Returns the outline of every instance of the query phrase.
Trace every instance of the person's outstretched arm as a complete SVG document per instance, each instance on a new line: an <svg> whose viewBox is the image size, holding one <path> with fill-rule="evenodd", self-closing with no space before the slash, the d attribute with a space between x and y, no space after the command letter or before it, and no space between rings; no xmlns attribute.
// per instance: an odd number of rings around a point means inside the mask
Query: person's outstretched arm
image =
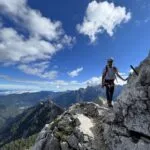
<svg viewBox="0 0 150 150"><path fill-rule="evenodd" d="M116 74L121 80L126 81L127 81L128 78L124 79L119 73L117 69L116 70Z"/></svg>

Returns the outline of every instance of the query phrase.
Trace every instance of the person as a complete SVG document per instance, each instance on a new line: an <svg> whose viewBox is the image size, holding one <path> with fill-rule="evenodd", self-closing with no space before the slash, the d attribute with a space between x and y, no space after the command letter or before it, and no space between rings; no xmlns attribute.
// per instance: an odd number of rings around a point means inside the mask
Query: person
<svg viewBox="0 0 150 150"><path fill-rule="evenodd" d="M107 61L107 64L103 71L102 80L102 88L106 87L106 95L108 107L113 107L112 102L114 90L115 85L114 82L116 78L117 75L121 80L125 81L128 79L124 79L121 75L120 76L117 69L114 65L113 67L113 58L109 58Z"/></svg>

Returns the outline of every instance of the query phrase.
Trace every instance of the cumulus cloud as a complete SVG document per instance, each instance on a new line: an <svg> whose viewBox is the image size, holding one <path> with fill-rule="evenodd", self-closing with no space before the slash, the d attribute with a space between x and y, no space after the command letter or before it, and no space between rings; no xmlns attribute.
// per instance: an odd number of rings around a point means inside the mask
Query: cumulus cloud
<svg viewBox="0 0 150 150"><path fill-rule="evenodd" d="M3 0L5 1L0 0L0 14L7 16L11 20L22 29L18 31L12 27L4 27L5 22L4 24L1 19L0 22L0 62L5 64L7 66L13 64L17 64L19 69L28 74L37 75L40 77L49 79L54 78L58 75L56 71L48 71L46 72L45 68L41 68L44 66L38 66L40 67L35 66L37 61L43 61L43 63L50 60L54 54L55 54L66 46L71 46L75 43L75 38L67 35L64 31L62 27L62 23L59 21L53 21L49 18L44 17L40 11L30 8L27 4L27 0ZM23 28L28 34L28 36L20 32ZM32 65L30 67L30 62Z"/></svg>
<svg viewBox="0 0 150 150"><path fill-rule="evenodd" d="M90 38L91 42L94 42L96 39L98 34L103 33L105 30L109 36L113 36L114 32L114 29L122 23L124 23L128 22L131 18L131 13L127 11L125 7L117 6L116 7L114 3L110 3L106 1L102 2L99 2L94 1L90 2L87 8L85 16L83 20L83 23L77 25L77 29L79 33L86 35Z"/></svg>
<svg viewBox="0 0 150 150"><path fill-rule="evenodd" d="M88 85L89 86L93 86L101 84L102 77L101 76L99 77L93 77L86 81L84 83Z"/></svg>
<svg viewBox="0 0 150 150"><path fill-rule="evenodd" d="M65 41L66 41L68 45L72 41L71 37L67 37L66 34L64 39L62 39L62 43L58 41L60 43L52 43L43 39L36 37L29 37L27 40L26 37L24 35L20 34L15 30L13 28L9 28L1 27L0 30L0 61L3 62L9 62L7 61L14 62L24 62L22 63L30 62L38 60L47 60L51 58L53 54L62 49L64 45L66 45Z"/></svg>
<svg viewBox="0 0 150 150"><path fill-rule="evenodd" d="M31 8L27 5L27 0L6 0L2 1L2 0L0 2L0 11L5 14L9 16L16 21L19 22L20 25L24 26L24 28L28 29L31 34L35 36L42 36L50 40L58 39L60 34L62 34L63 30L61 28L61 22L59 21L52 22L51 20L43 16L42 15L40 11L36 10L35 10Z"/></svg>
<svg viewBox="0 0 150 150"><path fill-rule="evenodd" d="M48 62L44 62L40 63L36 63L28 65L22 64L24 65L19 65L18 67L19 69L27 74L35 75L41 77L39 78L54 79L57 77L58 73L58 72L54 70L50 71L45 71L48 67Z"/></svg>
<svg viewBox="0 0 150 150"><path fill-rule="evenodd" d="M83 67L79 68L77 68L77 69L70 72L68 72L68 74L70 77L74 77L78 76L81 71L83 71Z"/></svg>
<svg viewBox="0 0 150 150"><path fill-rule="evenodd" d="M39 59L43 60L48 59L55 53L59 50L59 46L57 45L51 44L51 43L44 40L40 39L36 37L31 37L28 39L27 39L22 35L18 34L17 31L12 28L8 28L2 27L4 28L0 28L0 61L3 62L9 62L7 61L14 62L29 62L34 61Z"/></svg>

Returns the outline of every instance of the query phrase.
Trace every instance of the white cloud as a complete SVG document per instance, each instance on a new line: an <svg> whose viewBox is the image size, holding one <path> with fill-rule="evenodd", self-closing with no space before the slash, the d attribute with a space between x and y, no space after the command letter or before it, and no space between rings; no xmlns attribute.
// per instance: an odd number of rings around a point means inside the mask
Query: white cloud
<svg viewBox="0 0 150 150"><path fill-rule="evenodd" d="M66 35L62 27L62 23L59 21L51 21L51 19L43 16L40 11L30 8L27 4L27 0L3 0L5 1L0 0L0 13L6 16L16 24L20 28L26 31L30 35L26 36L12 27L4 27L4 23L0 20L0 62L7 66L13 64L19 64L18 68L24 72L28 74L36 75L42 78L52 79L57 76L57 71L46 71L49 63L45 64L46 68L43 68L43 65L39 66L35 66L37 61L41 61L41 63L46 61L50 61L53 55L55 54L66 46L72 46L76 39ZM30 67L30 62L32 64Z"/></svg>
<svg viewBox="0 0 150 150"><path fill-rule="evenodd" d="M93 86L101 84L102 77L101 76L99 77L93 77L86 81L84 83L88 85L89 86Z"/></svg>
<svg viewBox="0 0 150 150"><path fill-rule="evenodd" d="M114 29L119 25L122 23L124 23L128 22L131 18L131 13L126 11L126 8L124 7L119 6L115 6L114 3L110 3L106 1L102 2L96 2L95 0L91 2L90 2L87 8L85 17L82 24L78 24L77 27L78 32L85 35L89 36L89 37L92 43L93 42L96 40L97 36L97 34L103 33L105 30L111 37L114 33Z"/></svg>
<svg viewBox="0 0 150 150"><path fill-rule="evenodd" d="M130 69L129 72L131 74L134 72L133 69Z"/></svg>
<svg viewBox="0 0 150 150"><path fill-rule="evenodd" d="M50 40L58 39L60 34L62 34L63 31L61 27L61 22L59 21L52 22L51 20L43 16L42 15L39 10L35 10L31 8L27 5L27 0L1 0L0 3L0 11L3 13L8 15L17 22L23 26L24 26L24 28L28 29L30 33L35 36L42 36Z"/></svg>
<svg viewBox="0 0 150 150"><path fill-rule="evenodd" d="M0 89L3 90L9 90L16 91L17 89L18 93L20 91L25 91L23 92L27 91L25 92L30 91L40 91L40 88L36 86L28 85L30 86L25 85L15 84L0 84Z"/></svg>
<svg viewBox="0 0 150 150"><path fill-rule="evenodd" d="M2 27L4 28L0 28L0 61L3 62L29 62L39 60L43 60L48 59L55 53L59 50L59 46L57 45L51 44L51 43L44 40L40 39L36 37L30 37L29 39L25 39L25 37L24 36L19 34L12 28L8 28Z"/></svg>
<svg viewBox="0 0 150 150"><path fill-rule="evenodd" d="M83 67L79 68L77 68L77 69L70 72L68 72L68 74L70 77L74 77L78 76L81 71L83 71Z"/></svg>
<svg viewBox="0 0 150 150"><path fill-rule="evenodd" d="M42 78L53 79L57 78L58 74L58 71L53 70L53 71L44 72L41 76Z"/></svg>
<svg viewBox="0 0 150 150"><path fill-rule="evenodd" d="M46 81L45 80L41 81L23 80L15 79L5 75L0 74L0 78L1 78L15 84L5 85L3 86L2 84L0 87L1 91L2 89L6 90L8 89L10 90L25 91L29 90L27 91L61 91L72 90L76 90L80 88L86 88L88 86L93 86L97 85L101 86L101 78L103 77L99 76L91 77L91 78L82 82L79 82L75 80L69 81L60 80ZM127 83L119 79L117 79L117 83L115 80L116 85L123 85ZM125 78L128 76L126 75L122 76Z"/></svg>
<svg viewBox="0 0 150 150"><path fill-rule="evenodd" d="M40 63L37 63L28 65L22 64L24 65L19 65L18 67L19 69L27 74L35 75L41 77L39 78L51 79L55 79L57 77L58 73L58 72L53 70L51 71L45 71L48 67L48 62L44 62Z"/></svg>

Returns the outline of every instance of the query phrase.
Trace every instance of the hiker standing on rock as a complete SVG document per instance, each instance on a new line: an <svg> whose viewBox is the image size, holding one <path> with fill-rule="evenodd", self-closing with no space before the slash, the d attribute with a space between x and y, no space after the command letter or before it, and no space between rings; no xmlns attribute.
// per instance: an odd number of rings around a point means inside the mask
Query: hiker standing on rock
<svg viewBox="0 0 150 150"><path fill-rule="evenodd" d="M117 75L121 80L125 81L128 79L123 79L119 74L117 69L114 65L113 67L113 58L109 58L107 61L107 64L105 68L104 69L102 77L102 88L106 87L106 94L108 107L113 107L112 102L114 90L115 85L114 82L116 78Z"/></svg>

